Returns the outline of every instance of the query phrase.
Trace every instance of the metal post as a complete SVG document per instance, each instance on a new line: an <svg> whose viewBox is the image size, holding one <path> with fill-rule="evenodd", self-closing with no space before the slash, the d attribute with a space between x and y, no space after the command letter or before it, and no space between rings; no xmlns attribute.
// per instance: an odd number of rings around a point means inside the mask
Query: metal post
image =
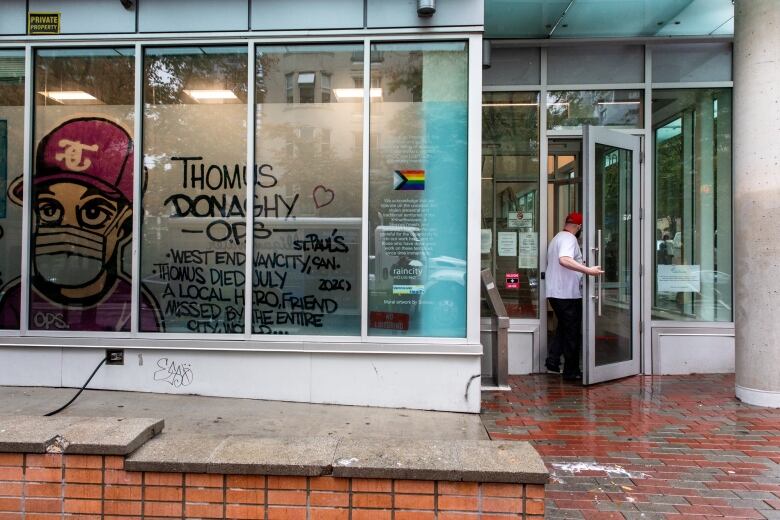
<svg viewBox="0 0 780 520"><path fill-rule="evenodd" d="M508 338L509 318L490 269L481 270L481 277L483 292L493 315L493 331L491 335L493 348L491 361L493 378L496 386L502 389L508 389Z"/></svg>

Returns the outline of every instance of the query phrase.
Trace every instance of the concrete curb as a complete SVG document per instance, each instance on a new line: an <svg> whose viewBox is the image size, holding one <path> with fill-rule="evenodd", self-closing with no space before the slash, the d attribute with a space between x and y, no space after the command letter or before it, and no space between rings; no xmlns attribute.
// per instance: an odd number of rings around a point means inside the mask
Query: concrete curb
<svg viewBox="0 0 780 520"><path fill-rule="evenodd" d="M372 441L350 440L341 443L337 450L332 473L333 477L375 478L510 483L543 484L548 481L548 473L541 458L533 447L527 442L473 441L414 441L389 440L378 442Z"/></svg>
<svg viewBox="0 0 780 520"><path fill-rule="evenodd" d="M236 436L221 439L207 436L168 436L163 434L145 445L125 460L125 469L130 471L191 472L229 474L257 474L287 476L329 476L345 478L372 478L542 484L548 481L548 471L538 454L528 442L396 440L392 439L340 440L329 437L283 438L263 438Z"/></svg>
<svg viewBox="0 0 780 520"><path fill-rule="evenodd" d="M538 484L547 483L548 473L541 458L529 443L473 440L340 439L332 437L274 437L161 434L165 421L158 419L110 417L74 417L0 416L0 453L45 453L103 455L125 455L124 468L129 471L294 476L316 477L325 475L342 478L393 479Z"/></svg>
<svg viewBox="0 0 780 520"><path fill-rule="evenodd" d="M125 455L130 454L163 430L165 422L161 419L117 417L78 417L0 416L0 452L11 453L54 453L110 455Z"/></svg>

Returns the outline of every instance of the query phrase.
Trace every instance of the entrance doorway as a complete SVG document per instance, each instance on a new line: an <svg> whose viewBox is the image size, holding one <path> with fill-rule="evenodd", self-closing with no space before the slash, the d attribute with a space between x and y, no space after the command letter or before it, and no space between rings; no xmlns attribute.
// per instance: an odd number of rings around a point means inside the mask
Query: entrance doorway
<svg viewBox="0 0 780 520"><path fill-rule="evenodd" d="M583 257L588 265L600 265L605 272L600 277L583 277L583 349L581 357L584 384L591 384L639 373L640 363L640 291L639 260L640 256L639 181L640 138L600 127L584 127L582 139L550 139L548 143L547 223L548 241L563 228L566 215L573 211L583 212L585 218L582 243ZM557 324L551 308L547 304L547 346L551 345Z"/></svg>

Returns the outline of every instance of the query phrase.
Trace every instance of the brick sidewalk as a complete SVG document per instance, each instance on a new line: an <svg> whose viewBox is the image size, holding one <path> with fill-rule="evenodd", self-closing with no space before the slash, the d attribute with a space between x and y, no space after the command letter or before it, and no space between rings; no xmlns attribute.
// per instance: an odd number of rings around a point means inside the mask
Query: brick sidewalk
<svg viewBox="0 0 780 520"><path fill-rule="evenodd" d="M609 519L668 519L747 518L780 520L780 410L759 408L741 404L734 398L734 375L638 376L586 388L561 381L555 375L510 376L511 392L483 392L482 421L493 439L530 440L544 458L552 477L547 487L546 518Z"/></svg>

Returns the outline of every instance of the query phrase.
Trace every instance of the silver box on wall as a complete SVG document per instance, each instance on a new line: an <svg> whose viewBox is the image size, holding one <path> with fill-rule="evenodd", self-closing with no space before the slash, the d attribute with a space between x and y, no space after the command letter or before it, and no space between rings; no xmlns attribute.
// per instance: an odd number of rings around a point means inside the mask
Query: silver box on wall
<svg viewBox="0 0 780 520"><path fill-rule="evenodd" d="M0 4L0 35L13 35L26 33L26 0L3 0Z"/></svg>
<svg viewBox="0 0 780 520"><path fill-rule="evenodd" d="M483 25L484 15L484 5L482 0L447 0L436 2L436 13L430 17L420 17L417 13L417 0L367 0L367 28L435 27L440 26L474 26Z"/></svg>
<svg viewBox="0 0 780 520"><path fill-rule="evenodd" d="M120 33L134 33L136 29L136 14L134 9L125 9L119 0L85 0L73 1L51 0L29 0L29 12L61 12L61 34L97 34ZM22 33L26 33L26 27Z"/></svg>
<svg viewBox="0 0 780 520"><path fill-rule="evenodd" d="M362 28L364 21L363 0L252 0L251 19L251 30L284 30L349 29Z"/></svg>
<svg viewBox="0 0 780 520"><path fill-rule="evenodd" d="M139 2L139 32L193 32L244 31L248 29L249 5L247 0L222 0L218 2L211 0L190 0L186 2L179 0L148 0Z"/></svg>

